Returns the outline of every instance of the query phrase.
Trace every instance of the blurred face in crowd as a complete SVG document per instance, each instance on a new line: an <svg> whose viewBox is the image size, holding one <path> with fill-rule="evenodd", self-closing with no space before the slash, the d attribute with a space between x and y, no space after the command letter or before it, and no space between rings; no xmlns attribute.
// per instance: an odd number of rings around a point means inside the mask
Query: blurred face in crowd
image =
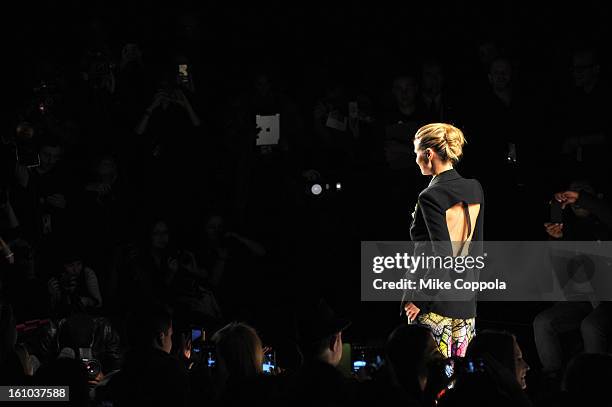
<svg viewBox="0 0 612 407"><path fill-rule="evenodd" d="M78 283L78 278L81 273L83 269L83 265L82 261L78 260L74 260L63 264L63 272L60 277L60 283L63 289L69 292L73 292L76 290Z"/></svg>
<svg viewBox="0 0 612 407"><path fill-rule="evenodd" d="M160 349L169 354L172 348L172 340L173 328L171 324L170 326L166 332L161 332L159 335Z"/></svg>
<svg viewBox="0 0 612 407"><path fill-rule="evenodd" d="M433 63L428 63L423 66L422 73L422 86L423 92L435 95L439 94L441 91L443 83L443 78L442 71L441 67L437 64Z"/></svg>
<svg viewBox="0 0 612 407"><path fill-rule="evenodd" d="M210 241L217 241L223 238L225 232L224 221L221 216L216 215L209 218L208 222L206 224L206 228L205 230L207 239Z"/></svg>
<svg viewBox="0 0 612 407"><path fill-rule="evenodd" d="M197 41L200 37L200 31L198 19L194 16L189 13L186 13L179 16L176 21L176 27L179 38L184 39L191 41Z"/></svg>
<svg viewBox="0 0 612 407"><path fill-rule="evenodd" d="M411 77L402 77L395 79L393 84L392 93L396 101L399 106L409 106L415 104L418 87L415 79Z"/></svg>
<svg viewBox="0 0 612 407"><path fill-rule="evenodd" d="M573 77L576 86L582 88L593 86L597 81L600 69L599 65L595 62L593 54L590 52L581 52L583 53L578 53L573 56Z"/></svg>
<svg viewBox="0 0 612 407"><path fill-rule="evenodd" d="M79 276L82 271L83 267L83 264L81 260L75 260L64 264L64 273L72 277L76 277Z"/></svg>
<svg viewBox="0 0 612 407"><path fill-rule="evenodd" d="M509 87L512 76L512 69L509 61L501 59L497 59L491 64L489 76L489 81L495 91L503 91Z"/></svg>
<svg viewBox="0 0 612 407"><path fill-rule="evenodd" d="M272 92L272 88L270 80L266 75L262 74L256 77L254 83L254 87L256 92L258 96L263 97L269 96Z"/></svg>
<svg viewBox="0 0 612 407"><path fill-rule="evenodd" d="M104 159L100 161L97 167L96 172L99 182L101 182L110 185L114 184L117 178L117 170L115 162L111 159Z"/></svg>
<svg viewBox="0 0 612 407"><path fill-rule="evenodd" d="M498 56L499 50L496 44L492 41L485 41L479 45L478 52L479 58L481 62L485 67L490 65L493 60Z"/></svg>
<svg viewBox="0 0 612 407"><path fill-rule="evenodd" d="M161 250L165 249L168 245L169 241L169 231L166 223L162 221L158 221L154 226L151 235L151 244L152 248L156 249Z"/></svg>
<svg viewBox="0 0 612 407"><path fill-rule="evenodd" d="M523 358L522 352L515 338L514 343L515 365L515 371L517 380L522 389L524 389L527 387L526 380L526 375L528 370L530 369L529 366Z"/></svg>
<svg viewBox="0 0 612 407"><path fill-rule="evenodd" d="M39 154L40 156L40 162L39 171L45 173L53 170L61 158L61 147L57 146L43 146L40 150Z"/></svg>

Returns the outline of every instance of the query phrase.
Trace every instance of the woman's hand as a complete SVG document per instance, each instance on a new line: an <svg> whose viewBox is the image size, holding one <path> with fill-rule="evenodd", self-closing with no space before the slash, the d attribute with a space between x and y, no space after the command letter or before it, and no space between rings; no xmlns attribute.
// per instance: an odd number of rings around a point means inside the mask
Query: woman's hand
<svg viewBox="0 0 612 407"><path fill-rule="evenodd" d="M561 239L563 236L563 224L561 223L544 223L545 231L546 229L547 234L553 238L557 239Z"/></svg>
<svg viewBox="0 0 612 407"><path fill-rule="evenodd" d="M404 307L406 314L410 321L414 321L418 315L420 311L420 307L419 309L414 303L411 302L406 304L405 303Z"/></svg>

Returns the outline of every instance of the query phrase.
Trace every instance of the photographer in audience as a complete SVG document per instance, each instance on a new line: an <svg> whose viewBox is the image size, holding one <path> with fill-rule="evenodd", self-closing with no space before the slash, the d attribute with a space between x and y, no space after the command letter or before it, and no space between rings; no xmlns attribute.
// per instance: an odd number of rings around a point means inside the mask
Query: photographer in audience
<svg viewBox="0 0 612 407"><path fill-rule="evenodd" d="M59 316L67 316L74 312L90 312L102 306L102 298L98 284L98 280L94 271L84 265L82 258L79 251L67 246L61 260L62 268L57 275L49 279L48 285L51 302L51 306L54 313Z"/></svg>

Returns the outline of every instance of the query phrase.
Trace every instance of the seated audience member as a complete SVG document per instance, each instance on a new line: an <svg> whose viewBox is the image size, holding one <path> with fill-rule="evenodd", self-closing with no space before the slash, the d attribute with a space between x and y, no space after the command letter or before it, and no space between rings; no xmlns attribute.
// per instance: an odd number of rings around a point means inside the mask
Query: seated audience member
<svg viewBox="0 0 612 407"><path fill-rule="evenodd" d="M296 317L297 339L303 358L303 364L293 377L291 402L300 405L348 405L350 398L350 385L338 368L342 355L342 332L351 324L349 320L337 317L334 312L326 302L322 299L317 302L304 305L297 313Z"/></svg>
<svg viewBox="0 0 612 407"><path fill-rule="evenodd" d="M563 392L564 406L575 406L579 405L590 406L600 406L607 405L603 400L609 400L606 390L610 383L610 367L612 363L612 355L608 354L580 354L573 359L569 364L563 380Z"/></svg>
<svg viewBox="0 0 612 407"><path fill-rule="evenodd" d="M548 222L544 224L545 230L551 239L574 241L602 241L609 240L612 235L612 207L605 201L599 197L590 180L583 179L572 181L567 191L555 193L553 199L560 202L564 211L562 223L552 223ZM570 210L566 210L568 206Z"/></svg>
<svg viewBox="0 0 612 407"><path fill-rule="evenodd" d="M120 372L116 374L110 384L115 406L186 406L189 402L189 381L186 369L181 362L169 354L172 347L172 314L166 307L159 305L152 305L134 312L128 320L128 331L129 349L125 357L125 361Z"/></svg>
<svg viewBox="0 0 612 407"><path fill-rule="evenodd" d="M612 308L610 302L599 302L595 296L595 291L589 282L579 283L570 278L563 288L568 301L559 302L538 314L533 323L536 345L546 378L556 387L561 378L565 353L562 347L561 335L567 332L580 330L585 352L592 353L605 353L609 351L612 334ZM592 187L586 182L572 182L568 191L558 192L552 198L561 203L563 208L571 207L571 211L565 211L563 215L563 223L548 223L544 225L549 236L553 239L575 241L609 240L612 230L612 210L605 202L596 196ZM585 267L586 258L578 257L573 263L577 271Z"/></svg>
<svg viewBox="0 0 612 407"><path fill-rule="evenodd" d="M176 261L172 262L171 255L171 248L170 229L166 221L159 219L149 224L147 235L142 243L142 248L131 247L127 256L124 273L119 270L118 280L122 302L128 306L137 305L157 300L169 301L169 288L174 277Z"/></svg>
<svg viewBox="0 0 612 407"><path fill-rule="evenodd" d="M413 147L410 142L411 138L422 125L426 124L427 117L421 111L418 96L419 85L416 76L412 74L397 75L393 80L391 92L393 100L392 106L382 115L382 123L385 127L383 130L385 134L385 149L387 162L390 169L394 170L407 169L405 168L413 169L415 163L409 159L413 153Z"/></svg>
<svg viewBox="0 0 612 407"><path fill-rule="evenodd" d="M48 285L51 302L53 312L60 316L65 316L75 312L90 312L101 307L102 303L102 299L98 284L98 280L94 271L84 265L80 254L76 251L66 250L62 259L62 268L57 275L49 279Z"/></svg>
<svg viewBox="0 0 612 407"><path fill-rule="evenodd" d="M437 387L437 383L429 381L430 371L435 363L442 360L442 356L439 352L438 348L429 328L423 326L406 324L398 327L390 334L386 346L386 354L388 381L396 398L410 405L431 405L434 400L426 395L435 396L441 389L429 390L433 387Z"/></svg>
<svg viewBox="0 0 612 407"><path fill-rule="evenodd" d="M265 404L272 401L276 395L270 381L263 374L264 351L261 340L253 328L243 323L234 322L225 326L214 334L212 340L216 344L217 367L215 380L219 392L218 397L222 405L242 405L249 400L255 399Z"/></svg>
<svg viewBox="0 0 612 407"><path fill-rule="evenodd" d="M514 335L505 332L491 331L484 331L477 335L468 347L465 359L455 362L455 369L456 380L453 389L448 391L440 402L440 406L489 406L493 405L510 406L532 406L524 391L526 384L525 377L529 367L522 357L522 353Z"/></svg>
<svg viewBox="0 0 612 407"><path fill-rule="evenodd" d="M527 387L526 378L526 374L530 367L523 358L521 349L515 336L507 332L485 331L477 335L475 339L468 348L466 355L467 358L476 359L488 354L510 371L515 373L516 379L522 390Z"/></svg>
<svg viewBox="0 0 612 407"><path fill-rule="evenodd" d="M441 63L434 59L427 59L421 65L421 77L420 100L422 104L422 112L424 116L424 120L429 123L451 123L458 127L457 118L458 115L456 111L454 102L449 95L446 85L446 77Z"/></svg>
<svg viewBox="0 0 612 407"><path fill-rule="evenodd" d="M266 254L265 248L259 243L235 232L228 228L226 219L220 214L210 213L205 219L203 227L200 231L197 246L194 251L198 265L206 276L206 286L210 288L218 299L225 315L235 315L241 307L251 306L250 302L256 299L253 292L254 288L258 286L260 277L244 271L260 265L259 259Z"/></svg>
<svg viewBox="0 0 612 407"><path fill-rule="evenodd" d="M573 50L571 73L573 81L571 89L567 89L569 94L562 111L561 121L564 125L562 129L565 134L565 138L562 142L564 163L579 163L587 167L590 173L600 181L607 180L602 176L606 171L606 154L610 145L610 129L608 119L608 111L609 79L599 51L591 45L586 45Z"/></svg>

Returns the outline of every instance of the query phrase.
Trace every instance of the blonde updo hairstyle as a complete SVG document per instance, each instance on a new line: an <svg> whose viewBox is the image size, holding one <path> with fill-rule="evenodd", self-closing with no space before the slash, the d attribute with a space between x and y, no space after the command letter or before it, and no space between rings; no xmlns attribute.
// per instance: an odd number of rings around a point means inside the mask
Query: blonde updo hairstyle
<svg viewBox="0 0 612 407"><path fill-rule="evenodd" d="M419 140L419 146L422 151L429 148L436 152L443 162L451 161L453 165L457 163L463 154L463 147L467 142L461 130L449 124L443 123L431 123L420 128L415 135L415 140Z"/></svg>

